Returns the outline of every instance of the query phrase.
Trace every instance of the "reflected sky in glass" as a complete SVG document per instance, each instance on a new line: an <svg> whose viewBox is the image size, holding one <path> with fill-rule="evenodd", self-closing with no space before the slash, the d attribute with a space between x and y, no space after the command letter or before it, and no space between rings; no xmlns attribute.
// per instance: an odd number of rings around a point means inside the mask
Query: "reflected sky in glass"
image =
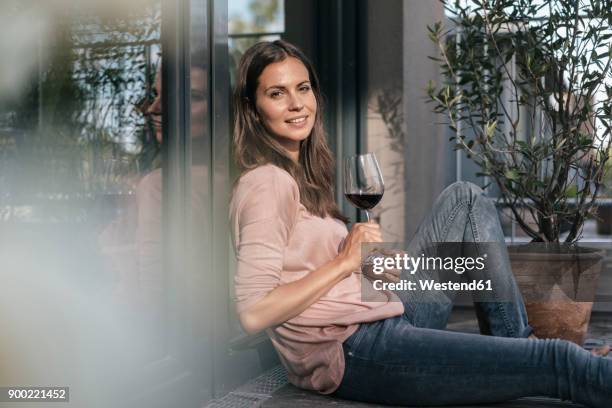
<svg viewBox="0 0 612 408"><path fill-rule="evenodd" d="M229 30L230 35L241 34L264 33L272 33L284 31L284 0L228 0Z"/></svg>

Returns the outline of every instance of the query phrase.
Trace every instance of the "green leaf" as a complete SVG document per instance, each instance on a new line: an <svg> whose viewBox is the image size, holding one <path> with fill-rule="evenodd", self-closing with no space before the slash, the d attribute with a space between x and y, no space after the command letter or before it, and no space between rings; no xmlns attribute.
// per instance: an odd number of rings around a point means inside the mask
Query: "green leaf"
<svg viewBox="0 0 612 408"><path fill-rule="evenodd" d="M563 138L565 139L561 139L557 145L555 149L555 150L559 150L564 146L567 141L567 139Z"/></svg>
<svg viewBox="0 0 612 408"><path fill-rule="evenodd" d="M513 181L515 181L519 179L520 178L519 174L516 169L514 169L506 171L504 175L506 179Z"/></svg>
<svg viewBox="0 0 612 408"><path fill-rule="evenodd" d="M488 139L492 139L493 135L494 136L497 125L497 120L494 121L490 123L487 123L486 128L486 135Z"/></svg>

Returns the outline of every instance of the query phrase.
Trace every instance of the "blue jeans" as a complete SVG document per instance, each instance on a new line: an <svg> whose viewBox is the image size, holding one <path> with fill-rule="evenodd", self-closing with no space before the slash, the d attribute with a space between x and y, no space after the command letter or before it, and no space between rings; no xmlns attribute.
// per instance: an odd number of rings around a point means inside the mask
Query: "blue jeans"
<svg viewBox="0 0 612 408"><path fill-rule="evenodd" d="M451 311L453 299L441 292L398 292L405 307L405 313L399 316L360 325L359 329L344 342L345 372L340 387L332 394L347 399L396 405L416 405L425 406L493 403L529 396L545 396L569 400L592 407L601 408L612 406L612 359L596 356L572 343L555 339L527 339L532 330L528 324L524 304L511 272L508 255L505 250L494 255L485 272L505 282L514 296L513 301L477 303L475 307L482 335L444 331ZM482 190L469 183L460 182L450 186L442 192L429 216L423 221L409 247L409 252L426 248L433 242L503 242L503 236L494 204L482 194Z"/></svg>

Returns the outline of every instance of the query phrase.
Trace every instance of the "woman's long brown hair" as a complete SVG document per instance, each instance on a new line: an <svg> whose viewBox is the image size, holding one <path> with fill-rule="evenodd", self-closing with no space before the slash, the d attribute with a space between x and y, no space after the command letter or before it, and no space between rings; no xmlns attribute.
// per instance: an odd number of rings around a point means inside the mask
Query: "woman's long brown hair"
<svg viewBox="0 0 612 408"><path fill-rule="evenodd" d="M265 164L273 164L285 170L293 176L299 188L301 202L310 213L322 217L329 215L346 223L348 219L340 211L334 200L334 160L327 143L322 118L322 97L318 79L311 63L301 50L286 41L279 40L272 42L261 42L249 48L241 58L238 68L233 99L235 123L234 128L234 149L235 159L241 173ZM317 102L317 112L313 128L309 137L300 142L299 163L295 163L276 139L270 135L259 118L256 106L256 92L260 75L267 66L273 63L282 61L291 56L301 61L308 70L311 87Z"/></svg>

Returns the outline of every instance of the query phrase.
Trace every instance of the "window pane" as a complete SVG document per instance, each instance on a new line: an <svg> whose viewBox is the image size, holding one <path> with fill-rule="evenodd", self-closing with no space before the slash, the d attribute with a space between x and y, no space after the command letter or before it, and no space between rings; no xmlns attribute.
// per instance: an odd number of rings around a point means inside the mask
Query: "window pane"
<svg viewBox="0 0 612 408"><path fill-rule="evenodd" d="M229 35L241 34L274 33L279 33L285 31L284 6L284 0L228 0L229 24Z"/></svg>

